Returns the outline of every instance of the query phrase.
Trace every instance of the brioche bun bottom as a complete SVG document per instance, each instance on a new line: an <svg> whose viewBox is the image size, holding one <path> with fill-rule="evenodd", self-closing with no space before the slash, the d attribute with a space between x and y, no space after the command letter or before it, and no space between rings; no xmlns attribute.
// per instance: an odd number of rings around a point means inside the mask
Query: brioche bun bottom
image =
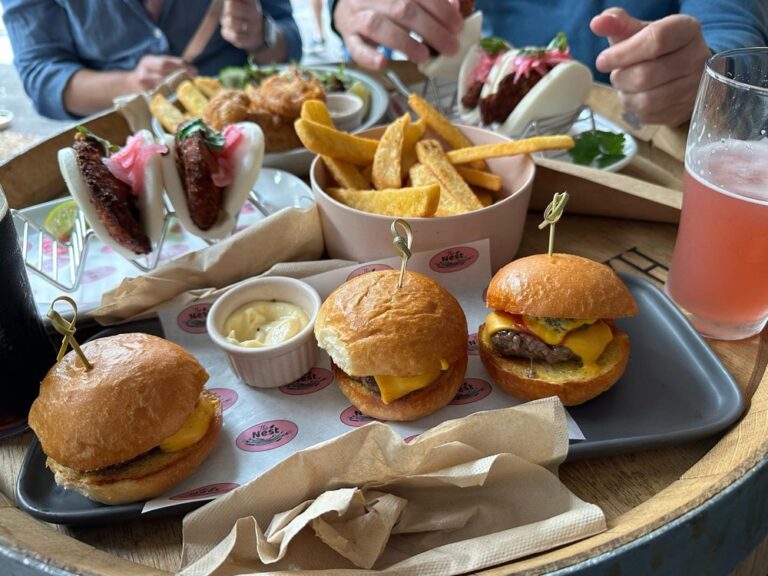
<svg viewBox="0 0 768 576"><path fill-rule="evenodd" d="M74 490L94 501L111 505L123 504L147 500L159 496L185 478L203 462L215 446L222 426L222 410L221 403L217 401L215 411L205 435L196 443L182 450L174 452L164 452L156 449L126 463L87 472L78 471L60 464L51 458L47 458L46 466L54 473L56 484Z"/></svg>
<svg viewBox="0 0 768 576"><path fill-rule="evenodd" d="M630 345L628 336L614 327L614 336L598 360L596 370L588 370L575 361L553 364L540 361L531 361L524 358L507 358L499 354L493 346L489 336L485 332L485 324L481 324L478 335L480 357L487 371L501 389L513 396L527 400L533 400L556 395L566 407L583 403L599 395L611 387L621 376L625 370L629 356ZM532 365L535 373L532 377L527 374Z"/></svg>
<svg viewBox="0 0 768 576"><path fill-rule="evenodd" d="M433 413L445 406L455 397L464 379L467 365L467 356L465 355L453 363L433 382L426 387L408 394L388 404L384 403L379 395L369 389L363 384L346 374L332 362L331 366L337 383L342 392L360 412L375 419L389 421L408 421L415 420Z"/></svg>

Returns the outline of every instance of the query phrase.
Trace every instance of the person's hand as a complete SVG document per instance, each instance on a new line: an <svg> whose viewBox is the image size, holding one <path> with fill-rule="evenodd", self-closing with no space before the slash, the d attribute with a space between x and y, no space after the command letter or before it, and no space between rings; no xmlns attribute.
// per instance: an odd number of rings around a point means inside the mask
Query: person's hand
<svg viewBox="0 0 768 576"><path fill-rule="evenodd" d="M596 35L607 37L611 46L599 54L596 61L596 68L602 72L610 72L611 83L619 92L619 96L625 108L634 113L644 123L679 125L690 119L701 75L706 61L711 53L703 37L700 24L695 18L685 15L672 15L653 22L646 22L633 18L620 8L610 8L592 19L590 27Z"/></svg>
<svg viewBox="0 0 768 576"><path fill-rule="evenodd" d="M457 0L338 0L333 15L335 27L342 36L351 56L358 64L371 69L382 69L386 64L386 58L375 49L378 44L405 53L410 60L416 63L422 63L430 57L428 45L438 52L450 55L455 54L459 47L457 36L463 27L463 20L459 12ZM409 35L412 31L423 39L424 43L419 42Z"/></svg>
<svg viewBox="0 0 768 576"><path fill-rule="evenodd" d="M250 53L255 52L264 45L263 16L259 0L225 0L220 21L221 25L221 34L224 39L236 47Z"/></svg>
<svg viewBox="0 0 768 576"><path fill-rule="evenodd" d="M139 92L143 92L154 88L166 77L170 74L178 70L184 70L193 75L197 73L196 69L178 57L162 55L145 55L140 60L138 64L130 74L132 89Z"/></svg>

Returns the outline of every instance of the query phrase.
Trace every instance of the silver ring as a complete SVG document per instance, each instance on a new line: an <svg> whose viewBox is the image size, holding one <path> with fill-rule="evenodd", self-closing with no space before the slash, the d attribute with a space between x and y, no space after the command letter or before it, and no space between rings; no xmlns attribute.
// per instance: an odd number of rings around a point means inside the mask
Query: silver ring
<svg viewBox="0 0 768 576"><path fill-rule="evenodd" d="M246 20L242 20L240 24L240 31L244 33L247 32L248 28L248 24Z"/></svg>

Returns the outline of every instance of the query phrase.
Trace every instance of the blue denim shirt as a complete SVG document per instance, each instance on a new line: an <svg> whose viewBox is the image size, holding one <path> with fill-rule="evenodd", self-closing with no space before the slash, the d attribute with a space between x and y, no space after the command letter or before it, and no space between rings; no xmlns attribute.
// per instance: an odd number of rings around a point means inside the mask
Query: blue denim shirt
<svg viewBox="0 0 768 576"><path fill-rule="evenodd" d="M4 20L14 52L14 62L26 91L41 114L52 118L65 119L74 117L64 109L63 94L66 84L75 72L82 68L97 70L132 70L145 54L167 54L179 56L196 30L208 8L210 0L164 0L158 23L152 20L139 0L2 0ZM225 41L217 30L205 49L193 62L201 74L214 75L224 66L246 64L247 54ZM288 44L288 60L299 60L302 54L300 33L292 15L290 0L261 0L262 8L280 26Z"/></svg>

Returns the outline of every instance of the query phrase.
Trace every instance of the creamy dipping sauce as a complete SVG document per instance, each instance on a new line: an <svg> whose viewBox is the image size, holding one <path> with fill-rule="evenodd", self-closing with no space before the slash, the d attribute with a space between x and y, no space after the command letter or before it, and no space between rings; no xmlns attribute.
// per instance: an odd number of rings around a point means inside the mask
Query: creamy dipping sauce
<svg viewBox="0 0 768 576"><path fill-rule="evenodd" d="M279 344L288 340L300 332L308 323L308 317L305 311L298 306L284 302L276 301L254 301L239 308L225 320L223 331L227 341L232 344L250 348L257 348Z"/></svg>

